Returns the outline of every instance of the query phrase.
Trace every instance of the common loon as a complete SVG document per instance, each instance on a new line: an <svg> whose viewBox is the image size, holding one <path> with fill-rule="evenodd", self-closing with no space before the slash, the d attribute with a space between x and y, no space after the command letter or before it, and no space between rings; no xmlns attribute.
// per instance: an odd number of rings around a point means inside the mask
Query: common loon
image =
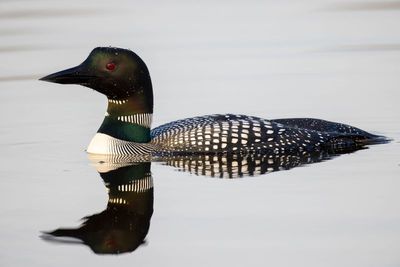
<svg viewBox="0 0 400 267"><path fill-rule="evenodd" d="M308 153L315 151L338 151L355 150L367 144L385 142L385 137L375 135L348 125L316 119L305 118L268 120L251 116L230 114L201 116L171 122L150 130L151 126L153 110L153 94L150 74L144 61L136 54L130 50L111 47L98 47L93 50L85 61L78 66L48 75L39 80L63 84L79 84L93 89L105 95L108 99L108 107L102 124L87 148L87 152L92 154L115 155L132 155L158 157L179 155L206 154L275 154Z"/></svg>

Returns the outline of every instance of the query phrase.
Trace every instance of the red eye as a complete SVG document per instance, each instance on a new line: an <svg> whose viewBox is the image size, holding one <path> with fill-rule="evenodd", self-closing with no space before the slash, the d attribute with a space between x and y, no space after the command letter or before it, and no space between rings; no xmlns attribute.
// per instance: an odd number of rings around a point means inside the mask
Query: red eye
<svg viewBox="0 0 400 267"><path fill-rule="evenodd" d="M106 69L110 71L113 71L116 67L115 63L110 62L112 63L107 63L106 65Z"/></svg>

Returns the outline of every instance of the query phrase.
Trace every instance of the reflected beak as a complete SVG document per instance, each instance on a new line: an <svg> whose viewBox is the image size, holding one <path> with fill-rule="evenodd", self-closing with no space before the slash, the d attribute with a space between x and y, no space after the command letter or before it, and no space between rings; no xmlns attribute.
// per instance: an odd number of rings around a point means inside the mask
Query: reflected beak
<svg viewBox="0 0 400 267"><path fill-rule="evenodd" d="M56 83L63 84L78 84L83 85L87 84L90 80L92 80L97 77L96 76L90 75L81 65L78 66L51 74L41 78L39 80Z"/></svg>

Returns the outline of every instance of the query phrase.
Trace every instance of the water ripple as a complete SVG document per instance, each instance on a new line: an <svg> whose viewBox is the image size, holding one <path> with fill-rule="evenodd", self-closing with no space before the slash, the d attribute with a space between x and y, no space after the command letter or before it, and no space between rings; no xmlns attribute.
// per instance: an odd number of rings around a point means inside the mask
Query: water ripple
<svg viewBox="0 0 400 267"><path fill-rule="evenodd" d="M101 13L101 9L36 9L38 10L32 9L27 9L25 10L18 10L0 11L0 19L4 19L35 18L60 17L83 16L92 15L96 14Z"/></svg>
<svg viewBox="0 0 400 267"><path fill-rule="evenodd" d="M20 81L32 80L36 80L45 75L15 75L13 76L5 76L1 77L0 75L0 82Z"/></svg>

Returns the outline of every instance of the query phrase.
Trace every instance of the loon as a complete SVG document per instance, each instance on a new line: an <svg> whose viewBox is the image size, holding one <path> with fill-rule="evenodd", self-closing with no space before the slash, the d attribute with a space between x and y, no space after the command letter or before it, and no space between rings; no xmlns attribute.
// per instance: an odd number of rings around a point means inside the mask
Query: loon
<svg viewBox="0 0 400 267"><path fill-rule="evenodd" d="M374 135L360 129L347 125L318 119L304 118L268 120L251 116L230 114L201 116L179 120L162 125L151 130L153 110L153 95L152 84L148 68L144 62L136 53L126 49L110 47L96 47L80 65L45 76L39 80L63 84L77 84L91 88L105 95L108 100L108 105L103 122L87 148L88 154L146 156L155 157L187 155L228 154L275 154L308 153L316 151L353 151L369 144L385 142L386 137Z"/></svg>

